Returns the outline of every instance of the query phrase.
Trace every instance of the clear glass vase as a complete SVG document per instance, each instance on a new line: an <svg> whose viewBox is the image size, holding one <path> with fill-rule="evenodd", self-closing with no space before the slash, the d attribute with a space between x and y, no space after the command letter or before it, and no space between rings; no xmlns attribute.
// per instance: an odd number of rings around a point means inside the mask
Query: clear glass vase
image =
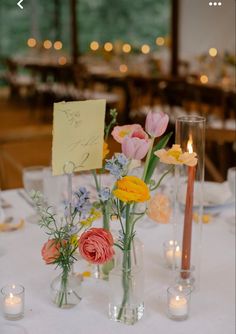
<svg viewBox="0 0 236 334"><path fill-rule="evenodd" d="M114 265L114 259L111 260L103 264L99 265L94 265L93 268L92 272L92 276L97 279L102 279L108 281L109 279L109 275L111 270L113 269Z"/></svg>
<svg viewBox="0 0 236 334"><path fill-rule="evenodd" d="M71 308L77 305L81 300L82 299L81 294L81 284L83 279L82 275L80 275L70 272L63 271L62 273L53 280L50 287L51 289L51 298L53 303L60 308Z"/></svg>
<svg viewBox="0 0 236 334"><path fill-rule="evenodd" d="M136 239L132 241L131 248L129 251L122 251L118 248L116 251L114 267L109 276L109 318L112 320L125 323L125 324L132 325L142 318L144 311L144 278L143 271L142 248L142 243Z"/></svg>

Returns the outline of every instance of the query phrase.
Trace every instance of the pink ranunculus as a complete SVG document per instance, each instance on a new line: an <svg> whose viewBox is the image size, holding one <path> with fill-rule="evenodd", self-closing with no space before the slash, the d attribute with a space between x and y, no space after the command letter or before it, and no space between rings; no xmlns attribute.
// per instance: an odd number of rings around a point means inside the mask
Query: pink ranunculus
<svg viewBox="0 0 236 334"><path fill-rule="evenodd" d="M148 141L144 139L140 139L136 137L126 137L123 142L122 145L122 152L128 159L132 159L139 160L143 159L147 153L149 148L149 143Z"/></svg>
<svg viewBox="0 0 236 334"><path fill-rule="evenodd" d="M95 264L102 264L112 259L114 255L114 251L113 246L114 243L113 238L110 232L102 228L92 228L82 234L79 240L79 249L82 257L86 259L89 262Z"/></svg>
<svg viewBox="0 0 236 334"><path fill-rule="evenodd" d="M139 135L143 136L145 132L143 130L141 125L137 124L131 124L133 125L115 126L111 134L115 140L119 143L122 143L124 139L126 136L130 136L133 133L139 133Z"/></svg>
<svg viewBox="0 0 236 334"><path fill-rule="evenodd" d="M146 132L152 137L160 137L166 130L169 120L169 116L166 114L162 112L154 112L150 111L147 116L146 118L145 127Z"/></svg>
<svg viewBox="0 0 236 334"><path fill-rule="evenodd" d="M60 255L60 250L61 244L55 240L54 239L50 239L46 242L45 242L41 251L42 256L44 261L47 263L45 264L52 264ZM66 242L65 240L64 242Z"/></svg>

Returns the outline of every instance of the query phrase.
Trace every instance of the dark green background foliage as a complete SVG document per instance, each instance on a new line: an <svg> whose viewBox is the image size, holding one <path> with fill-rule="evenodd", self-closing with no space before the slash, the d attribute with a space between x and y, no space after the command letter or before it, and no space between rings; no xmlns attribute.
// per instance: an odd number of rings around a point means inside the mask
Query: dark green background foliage
<svg viewBox="0 0 236 334"><path fill-rule="evenodd" d="M92 40L97 40L101 42L118 40L131 43L133 45L139 46L143 43L148 43L154 46L156 37L161 35L165 36L169 34L170 19L170 0L78 0L78 21L80 48L82 52L88 50L89 45ZM0 0L0 50L1 54L8 54L13 52L26 50L26 40L34 34L39 40L50 39L53 41L58 38L62 39L65 48L69 51L70 45L70 32L69 1L60 0L61 5L57 15L60 19L60 26L59 31L55 32L55 5L53 0L23 0L24 9L20 10L16 4L17 0Z"/></svg>

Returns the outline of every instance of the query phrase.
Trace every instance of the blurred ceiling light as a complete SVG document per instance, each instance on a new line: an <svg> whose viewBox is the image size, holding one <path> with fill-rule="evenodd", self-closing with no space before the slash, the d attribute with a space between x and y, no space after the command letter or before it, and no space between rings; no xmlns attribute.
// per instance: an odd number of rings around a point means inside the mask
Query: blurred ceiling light
<svg viewBox="0 0 236 334"><path fill-rule="evenodd" d="M141 51L143 54L148 54L150 51L150 46L146 44L144 44L143 46L142 44Z"/></svg>
<svg viewBox="0 0 236 334"><path fill-rule="evenodd" d="M127 43L125 43L124 45L123 43L122 49L124 53L128 53L131 52L131 45Z"/></svg>
<svg viewBox="0 0 236 334"><path fill-rule="evenodd" d="M58 61L59 65L65 65L67 62L67 58L64 56L60 56L62 57L59 57Z"/></svg>
<svg viewBox="0 0 236 334"><path fill-rule="evenodd" d="M164 45L165 41L166 40L162 37L157 37L156 39L156 43L159 47L160 46Z"/></svg>
<svg viewBox="0 0 236 334"><path fill-rule="evenodd" d="M128 68L126 64L121 64L119 67L120 72L122 73L126 73L128 70Z"/></svg>
<svg viewBox="0 0 236 334"><path fill-rule="evenodd" d="M104 47L105 51L110 52L113 50L113 46L112 43L108 42L107 41L104 45Z"/></svg>
<svg viewBox="0 0 236 334"><path fill-rule="evenodd" d="M43 44L44 48L46 49L50 49L52 46L52 42L49 40L45 40Z"/></svg>
<svg viewBox="0 0 236 334"><path fill-rule="evenodd" d="M218 53L216 48L210 48L209 51L209 55L213 57L215 57L217 54Z"/></svg>
<svg viewBox="0 0 236 334"><path fill-rule="evenodd" d="M203 85L204 84L208 83L208 77L205 75L201 75L200 77L200 81Z"/></svg>
<svg viewBox="0 0 236 334"><path fill-rule="evenodd" d="M27 45L32 48L36 46L37 42L35 38L29 38L27 42Z"/></svg>
<svg viewBox="0 0 236 334"><path fill-rule="evenodd" d="M61 50L63 46L62 42L60 41L56 41L54 44L54 49L57 50Z"/></svg>
<svg viewBox="0 0 236 334"><path fill-rule="evenodd" d="M90 49L94 51L95 51L99 49L99 43L96 41L92 41L90 44Z"/></svg>

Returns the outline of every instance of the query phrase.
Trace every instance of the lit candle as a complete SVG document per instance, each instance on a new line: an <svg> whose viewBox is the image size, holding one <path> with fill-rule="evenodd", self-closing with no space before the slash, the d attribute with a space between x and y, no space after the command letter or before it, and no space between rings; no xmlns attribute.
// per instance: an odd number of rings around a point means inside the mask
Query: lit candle
<svg viewBox="0 0 236 334"><path fill-rule="evenodd" d="M167 290L168 304L167 302L168 310L168 315L171 319L176 320L183 320L187 319L189 311L190 300L191 294L191 290L187 288L183 288L183 286L179 285L171 287L170 286Z"/></svg>
<svg viewBox="0 0 236 334"><path fill-rule="evenodd" d="M188 313L188 305L187 300L184 296L178 295L176 296L171 298L169 302L169 312L170 312L172 316L179 317L186 316Z"/></svg>
<svg viewBox="0 0 236 334"><path fill-rule="evenodd" d="M184 220L183 242L182 245L182 262L181 267L183 271L181 274L182 278L184 279L189 277L189 273L185 272L190 270L191 250L192 225L193 213L193 202L194 184L196 168L195 166L189 166L188 169L188 177L186 197L185 213ZM192 138L191 134L187 144L187 148L189 153L193 153Z"/></svg>
<svg viewBox="0 0 236 334"><path fill-rule="evenodd" d="M21 298L17 296L14 296L11 292L9 296L5 298L4 305L4 310L6 314L12 315L16 315L22 312L23 308L23 303Z"/></svg>
<svg viewBox="0 0 236 334"><path fill-rule="evenodd" d="M174 261L177 267L180 263L181 255L180 247L178 246L176 246L175 251L175 253L173 248L168 250L167 252L166 250L166 260L169 267L172 267Z"/></svg>
<svg viewBox="0 0 236 334"><path fill-rule="evenodd" d="M170 240L169 242L165 242L163 246L164 246L164 255L167 265L171 268L175 261L175 266L179 267L180 266L181 258L181 251L176 241Z"/></svg>
<svg viewBox="0 0 236 334"><path fill-rule="evenodd" d="M1 293L3 297L3 304L2 302L3 308L3 312L6 319L11 320L15 320L20 319L23 317L24 313L24 287L20 285L16 285L14 284L12 285L8 285L4 286L1 290Z"/></svg>

